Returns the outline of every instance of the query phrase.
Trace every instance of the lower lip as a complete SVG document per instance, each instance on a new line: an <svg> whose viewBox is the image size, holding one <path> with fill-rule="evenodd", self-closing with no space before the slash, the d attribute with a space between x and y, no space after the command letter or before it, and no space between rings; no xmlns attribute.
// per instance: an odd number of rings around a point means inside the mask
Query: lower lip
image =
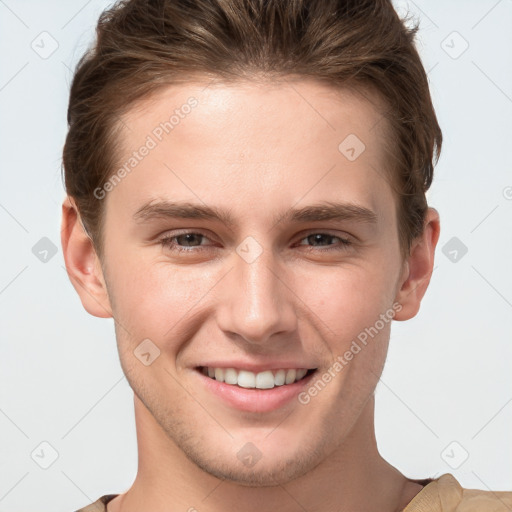
<svg viewBox="0 0 512 512"><path fill-rule="evenodd" d="M279 409L297 397L300 392L305 388L311 379L316 374L316 370L299 381L291 384L279 386L265 390L252 388L248 389L233 385L223 383L197 372L207 389L231 406L241 411L252 412L270 412Z"/></svg>

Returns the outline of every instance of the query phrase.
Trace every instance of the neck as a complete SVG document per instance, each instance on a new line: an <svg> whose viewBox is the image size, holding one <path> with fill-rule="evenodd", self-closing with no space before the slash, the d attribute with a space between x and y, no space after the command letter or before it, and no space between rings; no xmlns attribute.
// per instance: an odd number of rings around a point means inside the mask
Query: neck
<svg viewBox="0 0 512 512"><path fill-rule="evenodd" d="M139 399L135 396L135 409L138 444L139 465L137 476L131 488L108 505L108 512L133 512L141 510L175 512L234 512L242 509L246 512L260 512L264 510L279 510L283 512L324 512L329 511L378 510L382 512L400 512L422 487L409 481L396 469L384 460L378 452L374 430L374 398L372 394L349 434L334 452L308 473L285 484L268 487L249 487L221 480L205 472L188 459L178 447L168 437Z"/></svg>

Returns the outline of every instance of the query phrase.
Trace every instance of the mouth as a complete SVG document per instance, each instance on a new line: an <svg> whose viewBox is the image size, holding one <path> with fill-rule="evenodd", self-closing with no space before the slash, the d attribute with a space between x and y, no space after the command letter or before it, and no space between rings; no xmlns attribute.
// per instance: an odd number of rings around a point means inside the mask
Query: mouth
<svg viewBox="0 0 512 512"><path fill-rule="evenodd" d="M286 387L307 379L311 375L318 369L296 368L269 369L257 372L242 369L200 366L195 369L205 376L216 381L227 385L245 389L253 389L266 390L281 386Z"/></svg>
<svg viewBox="0 0 512 512"><path fill-rule="evenodd" d="M290 409L294 403L302 408L297 398L300 393L310 385L314 375L319 372L319 368L303 368L304 363L282 362L273 362L269 365L250 363L217 363L213 362L193 368L198 384L215 403L239 411L251 413L257 413L259 418L261 413L271 413Z"/></svg>

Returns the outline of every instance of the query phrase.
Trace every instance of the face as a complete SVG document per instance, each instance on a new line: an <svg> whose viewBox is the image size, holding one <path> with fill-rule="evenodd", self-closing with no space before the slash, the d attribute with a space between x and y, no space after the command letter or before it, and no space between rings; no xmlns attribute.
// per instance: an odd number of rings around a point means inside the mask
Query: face
<svg viewBox="0 0 512 512"><path fill-rule="evenodd" d="M266 485L287 481L312 469L339 447L373 393L386 357L391 319L400 306L395 303L403 274L398 238L396 204L384 167L386 159L385 122L375 105L348 91L335 90L312 81L303 80L292 83L221 85L191 84L172 87L133 108L123 120L127 127L120 136L124 153L120 166L128 163L118 182L112 182L105 196L104 255L102 266L116 328L121 363L134 392L166 434L167 439L199 467L219 477L251 485Z"/></svg>

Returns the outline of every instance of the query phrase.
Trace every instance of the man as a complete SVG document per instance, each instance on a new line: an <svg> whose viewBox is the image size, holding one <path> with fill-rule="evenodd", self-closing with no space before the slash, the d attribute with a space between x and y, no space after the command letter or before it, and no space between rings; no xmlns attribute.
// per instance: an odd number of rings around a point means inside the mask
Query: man
<svg viewBox="0 0 512 512"><path fill-rule="evenodd" d="M96 46L80 61L71 89L64 163L67 197L63 204L62 242L67 271L86 311L98 317L114 317L121 366L134 392L139 461L137 477L127 493L103 496L81 511L135 512L148 511L366 511L395 512L508 510L512 505L512 493L494 493L463 489L451 474L420 480L408 479L379 455L374 434L374 392L386 359L392 321L415 317L430 280L440 228L438 213L424 201L442 139L430 98L426 76L413 43L414 30L405 28L389 1L133 0L118 3L99 18Z"/></svg>

